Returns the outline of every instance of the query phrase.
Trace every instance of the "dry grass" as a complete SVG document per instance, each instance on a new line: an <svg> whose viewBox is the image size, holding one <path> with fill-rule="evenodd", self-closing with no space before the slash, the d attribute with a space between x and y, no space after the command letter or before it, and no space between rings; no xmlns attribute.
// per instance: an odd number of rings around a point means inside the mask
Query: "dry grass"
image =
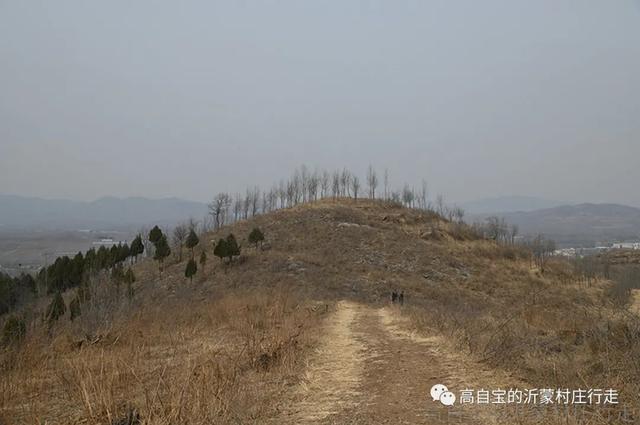
<svg viewBox="0 0 640 425"><path fill-rule="evenodd" d="M621 405L616 407L592 409L585 419L565 418L569 423L592 424L617 423L621 411L640 412L640 403L637 398L640 379L640 319L622 308L609 297L611 283L600 281L588 286L575 276L568 274L566 265L562 263L553 264L544 275L528 267L526 261L502 260L493 256L481 256L474 261L485 262L481 272L463 284L431 287L428 297L416 299L414 304L405 310L417 329L446 335L449 341L455 342L455 349L463 351L478 361L495 369L506 371L532 388L613 388L620 392ZM541 423L536 420L524 421L520 423ZM548 423L557 423L555 418Z"/></svg>
<svg viewBox="0 0 640 425"><path fill-rule="evenodd" d="M228 291L216 298L203 297L199 291L184 290L181 294L151 303L118 308L118 316L102 321L95 334L84 335L86 327L100 312L86 312L84 321L63 324L54 328L50 338L43 329L34 329L22 346L4 354L3 377L0 387L0 411L6 424L22 423L63 424L72 423L111 424L127 418L140 418L140 424L173 424L248 423L274 414L279 396L290 386L297 382L302 358L314 339L307 332L317 326L325 310L309 302L303 303L281 289L256 292Z"/></svg>
<svg viewBox="0 0 640 425"><path fill-rule="evenodd" d="M134 268L139 280L134 301L109 297L108 281L96 283L103 291L79 322L61 324L49 336L45 327L32 324L22 346L1 354L0 413L6 423L112 423L132 412L140 415L143 424L261 423L273 418L279 404L276 401L289 388L301 382L301 366L315 341L326 303L347 298L374 304L386 302L392 289L405 291L405 310L416 329L432 335L435 331L456 344L457 349L491 369L507 372L533 387L604 388L620 389L622 404L638 411L640 404L640 326L636 317L611 301L607 281L586 284L564 263L550 264L544 275L532 267L526 252L479 239L466 227L441 220L433 215L377 201L328 200L284 210L238 223L202 237L196 256L205 248L210 256L206 270L200 270L192 285L184 279L184 263L169 263L160 279L153 261L143 261ZM242 259L228 268L211 255L211 241L233 232L243 246ZM259 252L249 246L246 237L254 226L260 226L271 249ZM565 423L616 423L595 411L588 422L581 422L571 417ZM322 308L307 300L322 300Z"/></svg>
<svg viewBox="0 0 640 425"><path fill-rule="evenodd" d="M362 381L363 369L363 356L364 344L355 338L352 326L358 306L347 302L340 302L337 307L332 320L325 324L319 346L309 358L309 365L304 374L303 382L296 387L293 396L294 402L285 414L296 423L314 423L355 405L354 398L357 394Z"/></svg>

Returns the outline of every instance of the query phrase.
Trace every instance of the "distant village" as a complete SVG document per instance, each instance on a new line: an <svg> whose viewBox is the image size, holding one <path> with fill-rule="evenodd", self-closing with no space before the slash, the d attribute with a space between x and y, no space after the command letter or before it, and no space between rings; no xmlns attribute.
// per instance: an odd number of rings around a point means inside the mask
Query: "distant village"
<svg viewBox="0 0 640 425"><path fill-rule="evenodd" d="M558 249L554 251L554 255L574 258L600 254L601 253L613 250L625 249L636 250L640 250L640 242L616 242L609 245L598 246L589 248L574 248L574 247Z"/></svg>
<svg viewBox="0 0 640 425"><path fill-rule="evenodd" d="M128 241L124 240L121 241L115 240L112 238L103 238L99 240L92 242L92 245L98 247L102 246L109 247L116 245L128 243Z"/></svg>

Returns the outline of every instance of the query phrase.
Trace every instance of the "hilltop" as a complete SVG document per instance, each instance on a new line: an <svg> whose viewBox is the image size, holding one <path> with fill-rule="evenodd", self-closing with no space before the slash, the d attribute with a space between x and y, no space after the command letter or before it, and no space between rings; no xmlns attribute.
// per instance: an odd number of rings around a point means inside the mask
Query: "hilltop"
<svg viewBox="0 0 640 425"><path fill-rule="evenodd" d="M256 216L202 235L194 257L206 250L209 259L191 284L184 276L185 261L170 257L162 274L151 258L132 265L137 278L131 299L104 274L93 280L93 296L73 323L65 316L49 330L34 319L23 344L2 357L7 379L0 395L0 413L10 425L35 419L58 423L111 423L118 418L143 418L125 423L380 423L384 420L409 423L445 423L451 413L463 423L513 423L513 410L472 409L456 405L442 417L442 407L425 398L434 383L445 383L454 388L564 387L605 386L620 389L625 394L636 394L637 379L615 372L630 367L626 353L640 348L628 332L638 327L608 297L608 282L582 280L566 262L549 261L543 274L523 249L482 239L466 225L445 220L433 212L410 209L386 201L327 199ZM212 256L213 242L232 233L237 236L243 254L229 265ZM248 245L247 235L258 226L267 237L262 250ZM391 290L404 291L406 303L401 308L388 302ZM520 423L542 423L520 411ZM32 318L42 314L44 303L32 309ZM636 399L626 395L624 403L633 407ZM69 301L75 293L69 290L64 299ZM557 423L560 417L552 416L547 423Z"/></svg>

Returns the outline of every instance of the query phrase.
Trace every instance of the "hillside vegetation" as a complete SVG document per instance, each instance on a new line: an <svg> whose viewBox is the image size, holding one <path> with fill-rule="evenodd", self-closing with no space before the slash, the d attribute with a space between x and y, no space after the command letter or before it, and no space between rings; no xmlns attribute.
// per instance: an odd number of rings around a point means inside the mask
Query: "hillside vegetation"
<svg viewBox="0 0 640 425"><path fill-rule="evenodd" d="M482 369L508 374L514 385L523 383L538 388L617 388L623 404L589 412L588 422L566 414L562 423L613 423L620 408L637 408L640 327L635 317L611 301L607 281L581 279L567 263L550 261L542 274L525 249L480 238L468 225L447 221L434 213L406 208L387 201L327 199L265 214L201 235L192 255L198 260L204 250L208 259L191 281L183 274L190 254L178 262L175 252L166 260L162 274L151 258L131 265L136 278L130 290L113 282L106 271L96 274L90 284L91 295L82 305L80 315L71 322L69 310L51 326L41 320L49 300L42 300L19 313L26 318L26 338L5 348L1 356L0 423L61 423L122 424L298 423L283 413L297 388L309 381L308 362L316 358L330 316L337 310L348 320L358 312L364 333L371 313L353 305L385 306L392 290L405 292L405 304L395 319L417 334L446 336L442 348L462 355ZM235 234L243 252L230 263L213 256L214 241ZM248 243L247 237L255 227L261 229L266 239L263 246ZM63 294L67 305L77 294L75 288ZM518 423L542 423L523 415ZM561 417L552 417L546 423L559 423ZM381 310L381 320L387 320L387 310ZM511 418L497 422L517 423Z"/></svg>

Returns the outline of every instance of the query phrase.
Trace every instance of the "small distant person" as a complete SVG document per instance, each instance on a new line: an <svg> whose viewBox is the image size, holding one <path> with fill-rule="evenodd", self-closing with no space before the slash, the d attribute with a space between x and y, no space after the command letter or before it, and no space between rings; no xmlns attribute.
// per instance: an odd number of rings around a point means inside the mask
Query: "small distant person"
<svg viewBox="0 0 640 425"><path fill-rule="evenodd" d="M403 305L404 301L404 291L403 291L399 294L398 298L400 306L401 305Z"/></svg>
<svg viewBox="0 0 640 425"><path fill-rule="evenodd" d="M391 296L392 303L394 303L395 304L398 298L398 295L396 291L394 290L393 289Z"/></svg>

